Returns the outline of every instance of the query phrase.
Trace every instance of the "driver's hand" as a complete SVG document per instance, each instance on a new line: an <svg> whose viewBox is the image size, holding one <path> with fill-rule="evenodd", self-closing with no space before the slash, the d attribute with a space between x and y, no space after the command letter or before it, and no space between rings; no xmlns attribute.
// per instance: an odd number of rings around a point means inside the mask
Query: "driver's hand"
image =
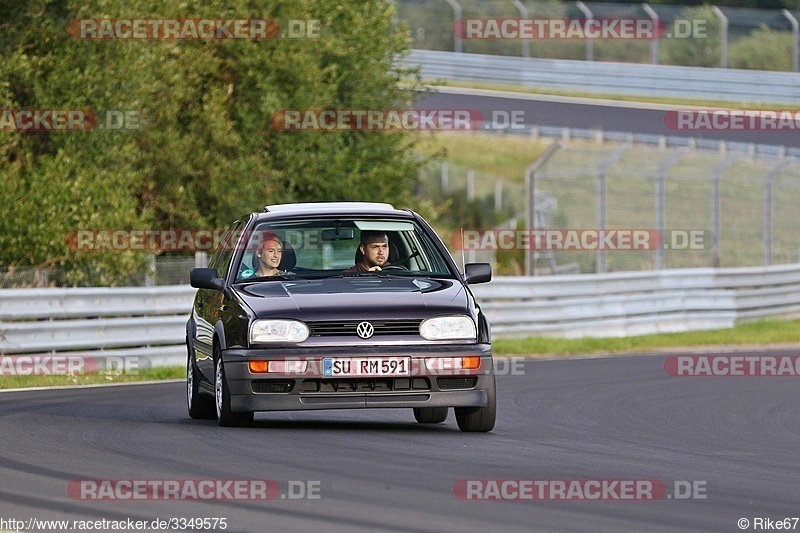
<svg viewBox="0 0 800 533"><path fill-rule="evenodd" d="M381 267L377 265L368 269L368 271L382 271Z"/></svg>

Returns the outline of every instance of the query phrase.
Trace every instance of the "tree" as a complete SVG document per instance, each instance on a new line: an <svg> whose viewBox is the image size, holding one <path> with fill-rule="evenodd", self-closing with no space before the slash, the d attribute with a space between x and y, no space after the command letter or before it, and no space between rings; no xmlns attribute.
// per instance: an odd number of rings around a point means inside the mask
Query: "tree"
<svg viewBox="0 0 800 533"><path fill-rule="evenodd" d="M6 185L0 193L0 201L8 215L0 223L0 240L6 265L61 265L70 270L72 282L101 278L107 283L139 268L143 258L133 253L88 254L71 249L63 236L72 229L221 228L237 216L275 202L358 199L410 203L420 161L413 149L416 136L404 131L276 131L270 122L274 114L287 109L389 109L409 106L420 81L416 73L399 68L394 58L408 50L409 35L392 24L393 6L381 0L346 3L335 0L257 0L233 7L223 0L193 1L168 5L146 0L96 0L83 4L60 0L18 4L8 0L1 4L0 80L0 110L41 109L95 110L102 124L108 110L138 113L142 128L118 132L106 130L37 132L0 131L0 177ZM276 19L286 30L288 21L319 21L319 38L239 40L79 40L67 32L69 22L76 19Z"/></svg>

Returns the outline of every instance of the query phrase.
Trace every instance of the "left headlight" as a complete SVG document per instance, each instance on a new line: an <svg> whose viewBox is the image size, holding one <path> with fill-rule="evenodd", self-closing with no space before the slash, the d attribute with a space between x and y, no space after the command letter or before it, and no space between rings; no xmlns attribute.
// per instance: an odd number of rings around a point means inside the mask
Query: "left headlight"
<svg viewBox="0 0 800 533"><path fill-rule="evenodd" d="M430 318L422 321L420 325L420 335L427 340L475 340L477 335L476 331L476 327L472 319L467 316L444 316Z"/></svg>
<svg viewBox="0 0 800 533"><path fill-rule="evenodd" d="M309 330L306 324L302 322L293 320L269 319L260 319L254 321L250 327L249 339L251 344L284 342L295 343L301 342L307 339L309 335Z"/></svg>

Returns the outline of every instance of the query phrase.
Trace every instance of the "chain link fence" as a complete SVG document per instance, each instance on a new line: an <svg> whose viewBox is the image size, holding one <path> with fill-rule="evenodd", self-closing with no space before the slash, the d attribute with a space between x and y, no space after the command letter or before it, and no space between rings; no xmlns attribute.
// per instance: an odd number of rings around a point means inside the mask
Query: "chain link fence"
<svg viewBox="0 0 800 533"><path fill-rule="evenodd" d="M795 154L768 146L751 146L672 139L684 143L599 132L540 128L527 134L533 139L553 137L551 148L529 167L536 170L518 179L503 179L444 161L435 161L421 170L416 194L442 208L440 217L432 222L457 262L490 261L499 275L657 270L668 268L714 267L743 267L800 262L800 219L795 215L800 198L800 162ZM562 240L572 232L646 231L648 239L645 247L592 248L579 242L577 246L497 246L496 242L472 248L464 246L463 232L497 232L510 230L515 236L541 230L557 234ZM205 251L192 255L153 256L148 267L136 275L114 280L114 285L140 286L188 284L190 268L208 264ZM0 269L0 288L69 286L62 268ZM85 276L79 286L107 286L109 281ZM536 206L529 217L529 205Z"/></svg>
<svg viewBox="0 0 800 533"><path fill-rule="evenodd" d="M208 254L204 252L199 252L193 256L151 256L149 267L141 272L122 278L116 277L113 284L120 286L189 285L189 271L196 266L207 266ZM73 286L77 284L70 281L70 271L62 267L53 267L21 268L8 268L0 269L0 289L17 288L35 288ZM80 286L109 286L108 276L92 275L82 271Z"/></svg>
<svg viewBox="0 0 800 533"><path fill-rule="evenodd" d="M575 249L539 251L529 259L536 264L544 257L551 258L558 264L579 263L581 272L621 271L700 267L741 267L800 262L800 220L795 215L800 189L800 165L795 157L767 157L736 153L673 147L660 148L623 143L611 143L598 146L559 143L559 149L542 163L533 177L535 204L539 195L555 198L557 205L552 224L542 229L567 231L589 228L593 230L647 230L647 246L600 250Z"/></svg>

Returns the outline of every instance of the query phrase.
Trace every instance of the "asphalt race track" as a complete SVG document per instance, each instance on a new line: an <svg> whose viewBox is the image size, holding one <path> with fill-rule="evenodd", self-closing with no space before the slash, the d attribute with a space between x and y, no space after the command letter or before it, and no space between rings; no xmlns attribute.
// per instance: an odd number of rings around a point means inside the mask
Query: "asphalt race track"
<svg viewBox="0 0 800 533"><path fill-rule="evenodd" d="M564 97L542 96L448 88L435 88L433 92L419 99L414 108L422 110L478 110L487 121L496 112L504 112L508 118L512 112L521 112L521 117L526 127L538 125L639 133L644 134L701 138L733 142L750 143L796 147L800 146L800 133L796 130L733 130L723 131L671 130L665 124L664 119L666 111L688 108L680 105L671 106L652 104L643 104ZM775 110L783 109L776 105ZM476 94L464 94L472 91Z"/></svg>
<svg viewBox="0 0 800 533"><path fill-rule="evenodd" d="M0 393L0 519L145 520L176 518L226 518L228 531L739 531L738 519L800 517L797 444L800 439L799 381L790 377L670 377L663 368L665 356L642 356L525 362L517 375L498 375L498 422L492 434L459 433L452 412L444 425L417 425L410 410L336 411L258 414L252 429L225 429L210 421L191 421L186 414L183 383L173 383ZM573 480L661 480L672 497L676 481L697 482L703 499L640 501L479 501L458 499L453 486L460 480L482 479ZM318 499L292 499L219 501L85 500L67 490L73 480L275 480L286 497L290 481L319 481Z"/></svg>

